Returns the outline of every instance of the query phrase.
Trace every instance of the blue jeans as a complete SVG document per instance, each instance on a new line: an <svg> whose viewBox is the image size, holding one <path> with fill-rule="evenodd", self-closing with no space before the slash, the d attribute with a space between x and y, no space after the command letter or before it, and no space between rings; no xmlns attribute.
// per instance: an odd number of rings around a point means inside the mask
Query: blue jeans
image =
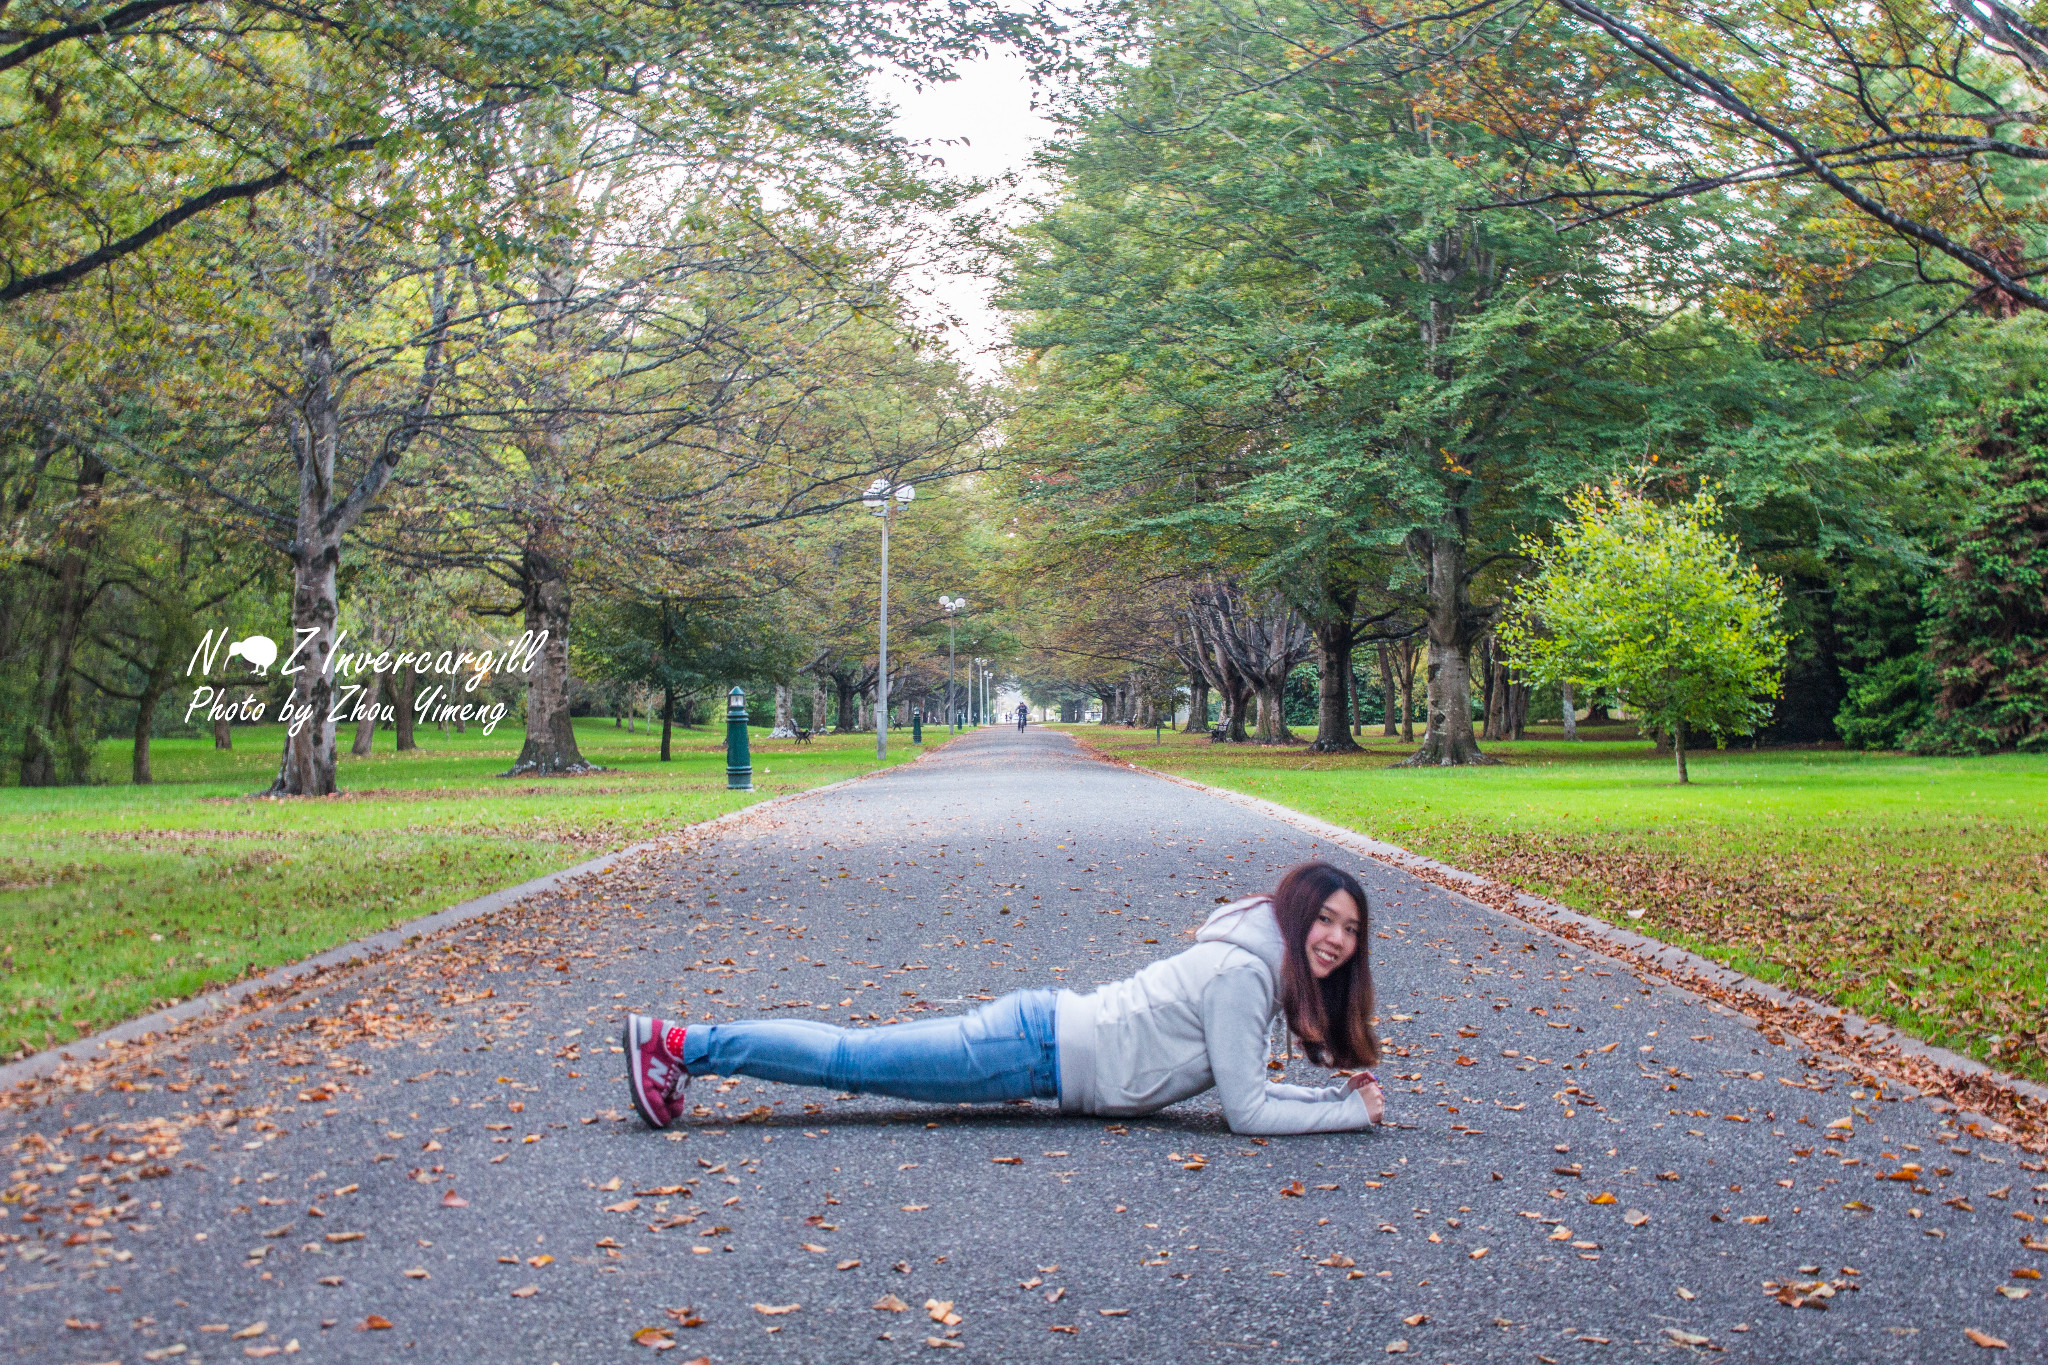
<svg viewBox="0 0 2048 1365"><path fill-rule="evenodd" d="M966 1016L864 1029L849 1029L810 1020L766 1019L687 1027L682 1063L692 1075L744 1075L765 1080L936 1103L989 1103L1032 1098L1056 1100L1059 1096L1055 990L1037 989L1010 993Z"/></svg>

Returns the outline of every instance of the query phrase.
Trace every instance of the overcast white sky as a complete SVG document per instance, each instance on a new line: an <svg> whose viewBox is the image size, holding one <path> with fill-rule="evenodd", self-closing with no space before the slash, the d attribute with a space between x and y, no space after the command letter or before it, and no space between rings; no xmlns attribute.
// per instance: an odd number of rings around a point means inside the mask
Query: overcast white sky
<svg viewBox="0 0 2048 1365"><path fill-rule="evenodd" d="M959 80L919 90L900 80L879 79L885 98L898 107L895 130L941 157L949 171L965 178L993 178L1025 169L1034 146L1052 133L1051 125L1032 109L1033 90L1026 65L1010 54L1000 54L962 68ZM988 305L989 282L930 268L917 273L917 284L965 325L954 347L978 374L992 377L1002 360L995 350L1006 334L1002 315Z"/></svg>

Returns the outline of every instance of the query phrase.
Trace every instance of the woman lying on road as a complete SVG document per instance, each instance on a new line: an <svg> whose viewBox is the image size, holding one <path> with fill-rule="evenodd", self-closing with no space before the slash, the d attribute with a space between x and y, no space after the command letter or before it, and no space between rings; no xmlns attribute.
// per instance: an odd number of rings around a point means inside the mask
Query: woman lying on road
<svg viewBox="0 0 2048 1365"><path fill-rule="evenodd" d="M986 1103L1057 1098L1062 1112L1118 1117L1144 1116L1215 1086L1233 1132L1262 1135L1362 1129L1381 1120L1385 1098L1376 1077L1361 1069L1341 1085L1313 1089L1267 1081L1270 1023L1281 1014L1314 1063L1331 1068L1369 1068L1380 1056L1373 1028L1374 994L1365 942L1367 900L1355 877L1327 863L1309 862L1288 870L1271 896L1253 897L1218 909L1196 935L1196 946L1088 995L1048 988L1013 992L966 1016L860 1030L801 1020L751 1020L693 1027L630 1014L624 1035L633 1103L650 1126L664 1128L685 1112L684 1088L692 1075L739 1076L935 1103Z"/></svg>

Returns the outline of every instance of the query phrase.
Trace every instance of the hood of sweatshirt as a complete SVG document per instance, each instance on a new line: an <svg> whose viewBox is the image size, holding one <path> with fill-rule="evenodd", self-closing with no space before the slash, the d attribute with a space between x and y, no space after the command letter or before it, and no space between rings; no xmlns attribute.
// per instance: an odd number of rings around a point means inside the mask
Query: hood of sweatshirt
<svg viewBox="0 0 2048 1365"><path fill-rule="evenodd" d="M1268 897L1256 896L1219 907L1196 934L1196 942L1225 942L1249 951L1265 963L1276 982L1281 979L1285 950L1285 943Z"/></svg>

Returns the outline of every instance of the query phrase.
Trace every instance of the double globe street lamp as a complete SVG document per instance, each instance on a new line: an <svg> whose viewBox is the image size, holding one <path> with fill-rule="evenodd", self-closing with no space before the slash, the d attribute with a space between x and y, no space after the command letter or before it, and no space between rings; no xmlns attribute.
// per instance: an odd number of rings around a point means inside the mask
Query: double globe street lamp
<svg viewBox="0 0 2048 1365"><path fill-rule="evenodd" d="M911 483L892 483L888 478L877 477L862 496L862 505L881 521L879 644L879 659L876 689L877 760L885 760L889 708L888 691L889 533L891 520L898 507L907 508L916 494Z"/></svg>
<svg viewBox="0 0 2048 1365"><path fill-rule="evenodd" d="M949 715L949 734L957 734L959 729L959 706L955 698L955 617L967 610L968 604L964 597L957 598L941 595L940 602L947 619L949 648L947 707Z"/></svg>

